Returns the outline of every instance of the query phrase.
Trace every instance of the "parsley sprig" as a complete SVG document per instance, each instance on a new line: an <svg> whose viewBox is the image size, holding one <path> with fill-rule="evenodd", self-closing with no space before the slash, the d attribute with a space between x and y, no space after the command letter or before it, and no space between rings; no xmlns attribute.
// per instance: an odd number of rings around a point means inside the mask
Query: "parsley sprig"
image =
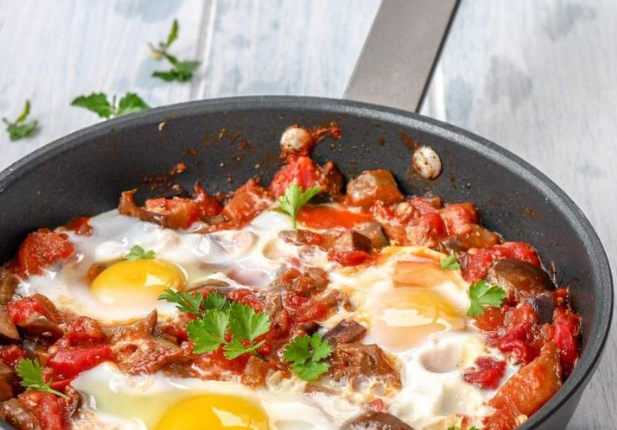
<svg viewBox="0 0 617 430"><path fill-rule="evenodd" d="M142 111L151 108L148 104L135 93L128 93L121 98L116 105L116 96L113 96L110 103L107 95L103 93L93 93L87 96L80 96L74 99L71 104L73 106L82 107L91 111L99 115L100 117L108 119Z"/></svg>
<svg viewBox="0 0 617 430"><path fill-rule="evenodd" d="M17 373L22 380L21 380L20 384L28 390L47 392L56 395L65 399L69 399L68 396L51 388L51 382L46 382L43 376L42 370L39 362L34 360L25 359L20 361L17 367Z"/></svg>
<svg viewBox="0 0 617 430"><path fill-rule="evenodd" d="M467 312L467 316L473 317L483 315L486 306L500 307L507 296L505 290L496 285L490 285L483 280L479 280L474 284L470 285L468 294L471 301L471 304Z"/></svg>
<svg viewBox="0 0 617 430"><path fill-rule="evenodd" d="M332 353L332 348L328 341L324 340L321 335L316 333L311 336L298 336L294 338L292 342L287 345L283 351L284 358L291 363L291 370L300 378L307 381L311 381L315 380L329 370L329 364L323 361Z"/></svg>
<svg viewBox="0 0 617 430"><path fill-rule="evenodd" d="M124 257L124 259L131 261L146 260L155 258L155 252L152 250L147 250L138 245L134 245L128 253Z"/></svg>
<svg viewBox="0 0 617 430"><path fill-rule="evenodd" d="M191 80L193 74L200 64L200 62L191 60L189 61L180 61L175 56L170 54L168 50L179 35L179 22L174 18L171 29L165 42L159 42L156 46L149 44L154 59L158 60L165 59L171 64L172 68L166 71L157 71L153 72L152 76L169 82L173 81L184 82Z"/></svg>
<svg viewBox="0 0 617 430"><path fill-rule="evenodd" d="M7 132L9 133L9 137L11 141L15 141L26 137L33 133L37 129L38 123L35 119L27 123L26 121L30 113L31 107L30 101L27 100L23 109L21 113L15 121L11 122L5 118L3 118L3 122L7 125Z"/></svg>
<svg viewBox="0 0 617 430"><path fill-rule="evenodd" d="M199 292L193 296L189 293L178 292L168 289L159 299L175 303L181 311L196 314L198 318L190 322L186 328L189 337L194 343L194 352L198 354L215 351L223 344L224 357L231 360L247 353L259 356L257 349L263 345L265 341L255 341L270 330L270 319L268 314L264 312L256 312L250 306L240 303L230 302L221 294L214 292L209 293L205 300Z"/></svg>
<svg viewBox="0 0 617 430"><path fill-rule="evenodd" d="M452 426L448 427L448 430L461 430L460 427L456 426ZM479 429L478 428L474 426L468 429L469 430L481 430Z"/></svg>
<svg viewBox="0 0 617 430"><path fill-rule="evenodd" d="M461 267L457 260L456 255L452 254L447 257L443 258L440 263L441 269L446 270L457 270Z"/></svg>
<svg viewBox="0 0 617 430"><path fill-rule="evenodd" d="M320 192L320 186L314 186L304 191L298 184L292 184L287 189L285 195L279 199L279 205L278 209L292 218L293 226L296 229L296 218L299 211L306 204L316 195Z"/></svg>

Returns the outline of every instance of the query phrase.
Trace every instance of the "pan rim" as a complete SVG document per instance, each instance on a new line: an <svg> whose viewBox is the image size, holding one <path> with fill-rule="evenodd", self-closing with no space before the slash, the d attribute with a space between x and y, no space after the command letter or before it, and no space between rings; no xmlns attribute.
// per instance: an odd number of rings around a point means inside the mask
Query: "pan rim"
<svg viewBox="0 0 617 430"><path fill-rule="evenodd" d="M212 111L230 111L263 109L302 110L354 116L365 119L371 119L420 130L454 142L482 155L490 161L507 168L534 185L545 196L553 201L571 224L579 229L579 235L592 263L592 284L597 287L599 295L595 302L598 314L590 329L588 343L575 370L556 394L518 429L527 430L538 427L575 395L580 395L598 366L607 341L613 315L614 293L610 265L603 245L591 223L577 205L563 190L544 174L520 157L490 141L456 126L417 114L397 109L364 103L330 98L295 96L246 96L211 99L188 102L159 107L128 116L102 122L64 136L38 149L14 163L0 173L0 193L29 171L75 147L84 145L97 137L147 123L156 124L163 121L170 121L177 116L206 114Z"/></svg>

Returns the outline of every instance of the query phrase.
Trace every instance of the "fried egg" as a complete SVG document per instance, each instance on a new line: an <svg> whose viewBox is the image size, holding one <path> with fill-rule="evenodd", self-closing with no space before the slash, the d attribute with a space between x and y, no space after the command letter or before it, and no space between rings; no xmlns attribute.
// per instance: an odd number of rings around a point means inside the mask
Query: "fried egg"
<svg viewBox="0 0 617 430"><path fill-rule="evenodd" d="M338 429L345 420L362 413L360 408L348 406L345 411L330 416L323 410L318 402L303 394L303 384L276 386L269 384L269 389L253 390L237 382L205 381L194 378L168 377L161 373L137 376L122 374L114 364L105 363L83 373L72 382L73 387L83 393L85 404L80 410L73 427L77 430L101 429L114 430L307 430Z"/></svg>

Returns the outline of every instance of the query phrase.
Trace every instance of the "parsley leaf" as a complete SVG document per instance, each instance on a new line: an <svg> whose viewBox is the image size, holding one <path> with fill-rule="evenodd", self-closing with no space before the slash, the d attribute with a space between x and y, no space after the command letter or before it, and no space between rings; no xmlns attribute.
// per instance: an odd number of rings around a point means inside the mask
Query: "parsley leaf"
<svg viewBox="0 0 617 430"><path fill-rule="evenodd" d="M145 251L140 245L136 245L131 248L131 251L124 256L125 259L131 261L136 261L146 259L155 259L155 252L152 250Z"/></svg>
<svg viewBox="0 0 617 430"><path fill-rule="evenodd" d="M300 378L307 381L311 381L315 380L329 369L329 364L322 361L332 353L332 348L328 341L324 340L321 335L316 333L311 336L297 336L292 342L287 345L283 351L284 358L291 363L291 370Z"/></svg>
<svg viewBox="0 0 617 430"><path fill-rule="evenodd" d="M456 426L452 426L448 427L448 430L461 430L460 427ZM469 430L481 430L479 429L478 428L474 426L468 429Z"/></svg>
<svg viewBox="0 0 617 430"><path fill-rule="evenodd" d="M51 393L66 399L70 398L68 396L51 388L50 383L45 381L43 375L41 367L38 361L27 359L25 359L20 361L17 367L17 373L23 380L19 383L28 390L32 390Z"/></svg>
<svg viewBox="0 0 617 430"><path fill-rule="evenodd" d="M443 258L440 263L441 267L441 269L446 270L456 270L460 269L460 265L457 260L456 255L452 254L447 257Z"/></svg>
<svg viewBox="0 0 617 430"><path fill-rule="evenodd" d="M227 311L229 307L229 302L225 296L217 292L209 292L204 302L204 309L209 310L214 310L214 309L222 311Z"/></svg>
<svg viewBox="0 0 617 430"><path fill-rule="evenodd" d="M233 335L235 339L253 341L258 337L268 332L270 328L270 322L268 314L262 312L256 313L253 308L247 305L239 303L233 303L230 307L230 331Z"/></svg>
<svg viewBox="0 0 617 430"><path fill-rule="evenodd" d="M292 184L287 189L285 195L279 199L279 210L288 215L292 218L294 228L296 228L296 218L299 210L321 191L319 186L314 186L303 192L301 187L296 184Z"/></svg>
<svg viewBox="0 0 617 430"><path fill-rule="evenodd" d="M82 107L91 111L106 119L117 117L149 109L149 105L135 93L128 93L121 98L118 105L116 105L115 96L109 101L107 96L103 93L94 93L87 96L80 96L74 99L71 104L73 106Z"/></svg>
<svg viewBox="0 0 617 430"><path fill-rule="evenodd" d="M227 359L230 360L234 359L246 353L258 354L256 350L264 344L266 340L263 340L255 344L251 344L251 345L247 347L238 339L234 338L231 342L226 343L224 349L224 354Z"/></svg>
<svg viewBox="0 0 617 430"><path fill-rule="evenodd" d="M180 61L168 52L169 48L178 37L179 33L179 24L176 18L173 22L172 27L168 36L166 42L159 42L157 46L149 44L154 59L158 60L165 59L171 64L172 68L166 71L157 71L153 72L152 76L163 80L169 82L173 81L184 82L191 80L193 74L201 63L197 61Z"/></svg>
<svg viewBox="0 0 617 430"><path fill-rule="evenodd" d="M479 280L474 284L469 286L469 296L471 301L471 305L466 315L471 317L475 316L479 316L483 314L485 306L500 307L505 299L506 297L506 293L503 289L496 285L491 286L483 280Z"/></svg>
<svg viewBox="0 0 617 430"><path fill-rule="evenodd" d="M25 122L30 113L31 106L30 101L26 100L24 108L18 118L12 123L5 118L3 118L3 122L7 125L7 132L9 133L9 137L11 141L15 141L26 137L33 133L37 129L38 123L36 120L31 121L27 123Z"/></svg>
<svg viewBox="0 0 617 430"><path fill-rule="evenodd" d="M230 317L228 313L215 309L207 312L202 318L192 321L187 325L186 329L190 339L194 342L194 352L197 354L214 351L219 348L221 344L225 343L225 336L229 322Z"/></svg>
<svg viewBox="0 0 617 430"><path fill-rule="evenodd" d="M178 292L169 288L164 291L164 293L158 296L157 300L164 300L171 303L175 303L177 308L181 311L187 313L192 313L199 316L201 312L201 307L203 300L203 295L199 293L193 295L186 292Z"/></svg>

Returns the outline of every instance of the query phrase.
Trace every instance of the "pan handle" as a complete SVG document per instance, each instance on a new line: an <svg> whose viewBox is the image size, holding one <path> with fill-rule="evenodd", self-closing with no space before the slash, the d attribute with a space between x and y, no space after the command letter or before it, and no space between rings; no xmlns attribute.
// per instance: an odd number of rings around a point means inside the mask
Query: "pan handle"
<svg viewBox="0 0 617 430"><path fill-rule="evenodd" d="M367 102L416 112L420 111L430 83L431 78L461 0L382 0L381 4L344 95L345 99Z"/></svg>

